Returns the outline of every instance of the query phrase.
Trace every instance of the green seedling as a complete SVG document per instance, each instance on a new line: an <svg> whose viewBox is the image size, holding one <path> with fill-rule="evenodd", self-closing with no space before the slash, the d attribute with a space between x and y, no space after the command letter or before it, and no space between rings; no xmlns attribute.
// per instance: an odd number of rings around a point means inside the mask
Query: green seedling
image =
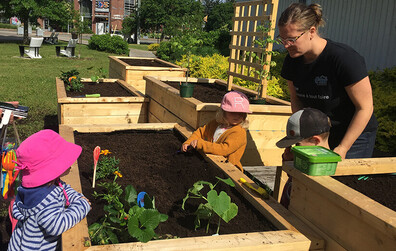
<svg viewBox="0 0 396 251"><path fill-rule="evenodd" d="M68 91L79 92L84 88L83 82L82 84L81 79L79 76L79 72L76 69L72 69L72 70L65 72L61 71L62 73L60 77L60 79L64 81L65 85L65 89Z"/></svg>
<svg viewBox="0 0 396 251"><path fill-rule="evenodd" d="M119 171L119 166L118 168L119 163L119 159L117 159L113 156L114 157L107 156L104 156L100 157L97 165L96 178L96 180L99 180L110 176L114 174L115 171Z"/></svg>
<svg viewBox="0 0 396 251"><path fill-rule="evenodd" d="M206 201L206 203L201 203L198 207L195 213L196 217L195 222L195 229L200 227L202 219L208 220L206 228L206 233L208 233L210 219L215 215L219 215L218 224L216 234L218 234L220 227L221 219L227 223L237 215L238 211L238 206L234 203L231 202L231 199L226 192L222 191L218 194L214 189L220 180L229 186L234 187L236 186L230 178L224 179L217 177L218 181L213 185L212 183L205 181L199 181L194 183L193 187L188 190L187 194L183 200L182 207L184 211L184 206L186 202L189 198L198 199L202 199ZM201 192L205 185L209 187L210 190L205 197Z"/></svg>
<svg viewBox="0 0 396 251"><path fill-rule="evenodd" d="M105 78L107 76L107 72L104 68L100 67L97 71L95 75L91 77L92 82L94 82L99 83L101 79Z"/></svg>

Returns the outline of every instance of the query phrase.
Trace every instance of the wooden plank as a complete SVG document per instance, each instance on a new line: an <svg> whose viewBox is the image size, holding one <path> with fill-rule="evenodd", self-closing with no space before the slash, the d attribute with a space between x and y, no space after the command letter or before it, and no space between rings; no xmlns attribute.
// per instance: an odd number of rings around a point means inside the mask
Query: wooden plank
<svg viewBox="0 0 396 251"><path fill-rule="evenodd" d="M172 113L170 112L166 109L160 104L154 100L151 100L150 104L149 105L149 113L154 116L157 120L164 123L168 123L172 122L182 124L185 122L183 121ZM149 121L150 123L153 121Z"/></svg>
<svg viewBox="0 0 396 251"><path fill-rule="evenodd" d="M282 170L282 166L277 166L276 168L276 172L274 186L273 195L274 199L280 202L282 194L283 194L284 187L288 179L287 173Z"/></svg>
<svg viewBox="0 0 396 251"><path fill-rule="evenodd" d="M94 132L112 132L122 130L168 130L173 129L176 123L142 123L140 124L114 124L108 125L108 124L86 125L77 124L75 125L67 125L75 130L85 133Z"/></svg>
<svg viewBox="0 0 396 251"><path fill-rule="evenodd" d="M184 76L179 77L167 76L153 76L157 79L162 81L179 82L184 82L186 81L186 77ZM202 78L198 78L188 77L188 82L191 83L214 83L218 80L216 79Z"/></svg>
<svg viewBox="0 0 396 251"><path fill-rule="evenodd" d="M65 125L82 124L89 124L93 125L102 124L122 124L147 123L147 114L138 114L140 115L132 116L129 115L125 116L101 116L79 117L64 117L63 121Z"/></svg>
<svg viewBox="0 0 396 251"><path fill-rule="evenodd" d="M309 246L309 240L300 234L293 231L285 230L283 231L277 231L261 232L245 234L245 233L240 234L213 236L195 237L166 240L151 241L147 243L142 243L138 242L134 243L126 243L113 245L93 246L88 249L90 251L110 251L133 250L214 250L258 250L281 251L308 250Z"/></svg>
<svg viewBox="0 0 396 251"><path fill-rule="evenodd" d="M147 109L148 105L147 103L99 103L95 104L87 103L82 104L69 104L65 105L64 111L66 116L125 116L129 115L134 116L147 113Z"/></svg>
<svg viewBox="0 0 396 251"><path fill-rule="evenodd" d="M255 0L251 1L243 1L234 3L235 6L244 6L257 4L257 5L259 4L264 5L273 3L272 2L272 0Z"/></svg>
<svg viewBox="0 0 396 251"><path fill-rule="evenodd" d="M254 131L266 131L273 130L279 132L283 132L282 137L286 136L286 127L289 116L288 114L279 114L279 115L275 113L253 113L248 115L249 125L249 130Z"/></svg>
<svg viewBox="0 0 396 251"><path fill-rule="evenodd" d="M396 157L389 158L378 158L356 159L347 159L342 161L338 163L336 170L335 176L350 175L358 175L379 174L392 173L396 173Z"/></svg>
<svg viewBox="0 0 396 251"><path fill-rule="evenodd" d="M253 176L262 183L264 184L272 190L274 190L275 179L276 173L276 166L243 166L244 170L251 174Z"/></svg>
<svg viewBox="0 0 396 251"><path fill-rule="evenodd" d="M87 220L85 217L83 220L78 223L73 227L67 231L62 234L62 250L69 250L69 247L73 247L73 249L77 250L81 250L85 249L84 244L86 242L90 243L90 237L89 239ZM64 181L76 190L77 192L82 193L82 189L81 184L77 162L75 162L72 166L70 171L68 175L62 177L63 182ZM74 143L74 137L72 128L64 125L59 125L59 129L60 135L62 135L65 140L69 142Z"/></svg>
<svg viewBox="0 0 396 251"><path fill-rule="evenodd" d="M290 210L295 211L311 222L332 238L342 245L345 249L352 249L358 246L363 247L367 250L392 250L388 248L396 247L396 212L378 203L373 200L328 176L308 176L295 169L292 162L285 162L283 168L287 173L293 177L292 196L290 204Z"/></svg>

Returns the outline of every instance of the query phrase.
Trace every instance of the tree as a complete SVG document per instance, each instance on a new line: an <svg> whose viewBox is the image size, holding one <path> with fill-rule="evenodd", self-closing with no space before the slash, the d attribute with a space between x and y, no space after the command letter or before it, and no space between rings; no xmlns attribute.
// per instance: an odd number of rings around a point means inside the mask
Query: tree
<svg viewBox="0 0 396 251"><path fill-rule="evenodd" d="M124 18L122 24L122 32L124 35L124 39L125 37L129 39L133 33L134 35L135 33L135 39L137 35L137 15L136 11L133 11L129 16ZM129 40L128 42L130 42Z"/></svg>
<svg viewBox="0 0 396 251"><path fill-rule="evenodd" d="M223 2L215 4L211 9L210 13L208 13L208 17L207 22L205 26L205 30L208 31L214 30L218 29L227 25L228 29L231 30L232 28L232 19L234 15L234 10L233 3L235 2L234 0L230 0L230 1Z"/></svg>
<svg viewBox="0 0 396 251"><path fill-rule="evenodd" d="M181 25L180 22L177 22L178 19L185 19L189 16L194 16L194 19L202 21L204 15L203 10L203 6L199 1L193 0L143 0L139 12L140 27L144 30L149 31L158 31L163 28L163 32L161 38L162 39L165 34L169 35L169 32L173 32L178 28L174 26L178 24Z"/></svg>
<svg viewBox="0 0 396 251"><path fill-rule="evenodd" d="M71 14L71 5L68 1L64 0L2 0L2 3L0 5L0 10L3 10L6 17L17 16L21 21L24 25L24 36L23 43L27 44L29 40L28 35L28 29L29 23L37 24L37 19L46 17L50 20L60 24L66 21L70 18Z"/></svg>

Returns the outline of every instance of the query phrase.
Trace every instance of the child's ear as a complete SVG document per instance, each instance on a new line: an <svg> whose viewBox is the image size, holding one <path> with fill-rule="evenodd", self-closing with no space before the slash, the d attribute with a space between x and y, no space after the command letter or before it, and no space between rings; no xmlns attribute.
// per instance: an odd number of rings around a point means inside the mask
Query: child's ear
<svg viewBox="0 0 396 251"><path fill-rule="evenodd" d="M315 135L316 136L312 136L310 139L311 142L315 145L319 145L321 142L321 138L319 136Z"/></svg>

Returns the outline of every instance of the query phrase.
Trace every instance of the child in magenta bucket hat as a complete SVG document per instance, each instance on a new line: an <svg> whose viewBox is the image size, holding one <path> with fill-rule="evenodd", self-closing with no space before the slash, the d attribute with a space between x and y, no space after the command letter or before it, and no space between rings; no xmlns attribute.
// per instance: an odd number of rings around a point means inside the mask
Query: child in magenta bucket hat
<svg viewBox="0 0 396 251"><path fill-rule="evenodd" d="M68 174L72 165L77 159L82 151L81 147L65 140L58 134L51 130L42 130L32 135L22 142L16 151L17 157L17 169L20 169L20 173L22 178L21 186L18 187L18 192L12 210L12 215L18 222L12 234L8 248L8 250L56 250L59 241L62 233L69 229L86 217L90 209L90 203L83 195L77 192L67 184L60 180L60 177Z"/></svg>
<svg viewBox="0 0 396 251"><path fill-rule="evenodd" d="M216 119L199 128L190 136L188 140L184 142L181 149L185 153L190 147L202 150L206 153L224 156L229 162L233 164L243 172L243 168L240 160L245 150L247 142L246 128L248 127L247 114L252 112L249 109L249 102L247 96L241 92L231 91L224 95L220 108L216 115Z"/></svg>

